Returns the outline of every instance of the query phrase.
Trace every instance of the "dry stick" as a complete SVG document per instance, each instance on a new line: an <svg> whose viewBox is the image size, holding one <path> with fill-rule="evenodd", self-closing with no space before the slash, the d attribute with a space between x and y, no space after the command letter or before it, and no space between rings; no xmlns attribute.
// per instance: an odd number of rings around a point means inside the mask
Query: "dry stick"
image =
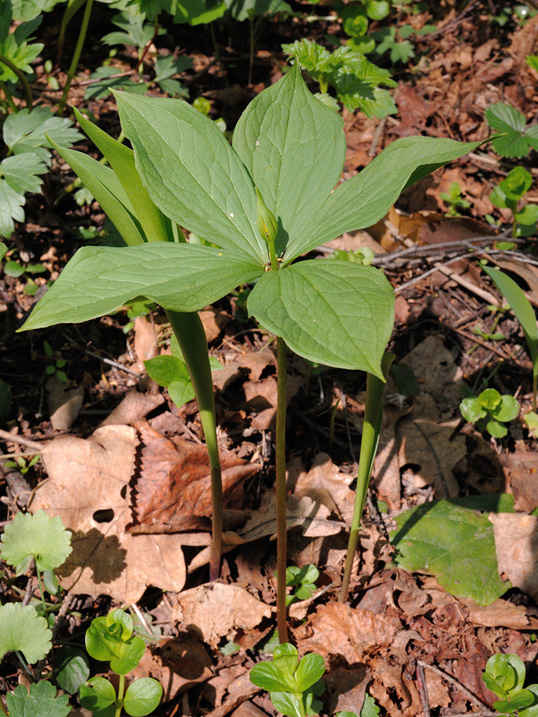
<svg viewBox="0 0 538 717"><path fill-rule="evenodd" d="M0 440L8 442L13 442L18 444L23 445L33 450L35 450L39 453L43 450L44 446L43 444L25 438L21 436L12 434L7 431L0 429Z"/></svg>
<svg viewBox="0 0 538 717"><path fill-rule="evenodd" d="M280 644L288 642L286 598L287 539L286 500L287 489L286 480L285 435L286 424L287 374L287 348L283 339L277 336L277 404L276 427L276 507L277 529L277 625Z"/></svg>
<svg viewBox="0 0 538 717"><path fill-rule="evenodd" d="M417 685L423 711L423 717L431 717L431 714L429 706L429 700L426 681L424 671L423 665L418 662L416 668Z"/></svg>
<svg viewBox="0 0 538 717"><path fill-rule="evenodd" d="M378 146L384 131L387 121L387 117L381 119L376 128L372 142L372 143L368 151L368 156L373 157L376 155Z"/></svg>
<svg viewBox="0 0 538 717"><path fill-rule="evenodd" d="M427 38L429 40L439 35L444 34L448 29L452 30L456 26L460 24L464 20L466 15L470 12L473 7L478 4L478 0L472 0L464 9L461 13L452 20L447 23L441 28L431 33L428 33Z"/></svg>
<svg viewBox="0 0 538 717"><path fill-rule="evenodd" d="M431 665L421 660L417 660L417 665L431 670L445 679L454 686L458 688L468 699L481 708L488 711L484 714L493 715L499 714L491 711L488 705L475 695L467 688L459 682L456 678L433 665Z"/></svg>

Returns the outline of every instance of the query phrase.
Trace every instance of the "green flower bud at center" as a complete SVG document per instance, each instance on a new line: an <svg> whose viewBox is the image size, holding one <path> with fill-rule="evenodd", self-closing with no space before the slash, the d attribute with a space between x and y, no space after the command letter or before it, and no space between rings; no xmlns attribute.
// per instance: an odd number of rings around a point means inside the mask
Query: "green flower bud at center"
<svg viewBox="0 0 538 717"><path fill-rule="evenodd" d="M274 243L277 233L278 228L277 221L275 217L265 204L259 190L255 188L257 199L257 220L259 231L263 239L269 243Z"/></svg>

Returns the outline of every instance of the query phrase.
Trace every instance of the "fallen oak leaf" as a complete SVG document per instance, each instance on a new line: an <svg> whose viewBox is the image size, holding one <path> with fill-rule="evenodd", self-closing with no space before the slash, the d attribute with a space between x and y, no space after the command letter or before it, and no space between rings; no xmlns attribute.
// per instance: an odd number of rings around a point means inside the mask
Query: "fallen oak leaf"
<svg viewBox="0 0 538 717"><path fill-rule="evenodd" d="M31 511L42 509L52 516L58 515L73 533L72 542L73 552L57 572L61 585L77 594L110 595L119 601L131 604L138 601L149 585L172 591L181 591L185 582L185 568L181 537L173 535L128 535L125 528L131 519L129 483L134 470L138 439L134 427L115 425L99 428L87 439L64 437L53 440L43 449L42 457L49 479L37 488Z"/></svg>
<svg viewBox="0 0 538 717"><path fill-rule="evenodd" d="M186 531L207 527L207 519L212 515L210 466L206 446L197 445L180 438L170 440L156 431L145 421L138 421L134 424L142 441L141 460L141 469L133 488L133 504L134 524L128 528L132 534L169 533ZM221 452L223 495L224 505L244 479L256 473L259 469L258 465L246 462L229 453Z"/></svg>

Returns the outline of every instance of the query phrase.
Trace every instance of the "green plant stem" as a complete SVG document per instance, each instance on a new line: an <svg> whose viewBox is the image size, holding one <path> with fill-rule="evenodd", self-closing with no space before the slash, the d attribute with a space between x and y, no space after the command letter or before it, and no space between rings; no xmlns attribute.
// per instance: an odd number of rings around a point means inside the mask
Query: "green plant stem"
<svg viewBox="0 0 538 717"><path fill-rule="evenodd" d="M32 683L34 678L34 677L28 665L20 652L21 651L16 650L15 653L24 670L31 679Z"/></svg>
<svg viewBox="0 0 538 717"><path fill-rule="evenodd" d="M179 344L189 372L196 397L210 461L211 473L212 517L212 535L210 565L210 581L219 578L222 548L222 530L223 518L221 469L216 428L216 419L212 377L205 332L198 313L183 313L167 311L167 315Z"/></svg>
<svg viewBox="0 0 538 717"><path fill-rule="evenodd" d="M36 571L39 587L41 599L43 610L43 615L46 619L47 613L47 608L44 596L44 590L42 582L41 573L39 569L36 564Z"/></svg>
<svg viewBox="0 0 538 717"><path fill-rule="evenodd" d="M348 544L344 574L338 600L343 603L346 598L349 586L354 558L358 543L360 523L380 434L382 415L382 398L384 386L384 381L370 373L367 373L367 386L365 412L361 445L354 510ZM392 355L385 353L382 363L383 373L387 374L393 359Z"/></svg>
<svg viewBox="0 0 538 717"><path fill-rule="evenodd" d="M276 437L276 509L277 531L277 625L280 643L288 643L286 597L287 537L286 504L286 495L287 489L286 480L285 439L286 420L287 384L287 348L283 338L277 338L277 369L278 373L277 392Z"/></svg>
<svg viewBox="0 0 538 717"><path fill-rule="evenodd" d="M68 72L66 83L63 92L58 109L59 114L63 112L67 99L67 97L82 51L89 23L93 4L93 0L87 0L81 26L77 42L70 66Z"/></svg>
<svg viewBox="0 0 538 717"><path fill-rule="evenodd" d="M279 267L276 255L275 245L275 241L268 241L270 257L271 264L271 268L273 271L277 271Z"/></svg>
<svg viewBox="0 0 538 717"><path fill-rule="evenodd" d="M7 66L17 77L22 84L25 97L27 105L27 108L31 110L33 106L33 96L32 91L27 79L26 80L25 74L4 55L0 52L0 62Z"/></svg>
<svg viewBox="0 0 538 717"><path fill-rule="evenodd" d="M538 382L538 372L534 371L533 372L533 392L532 403L533 411L537 412L537 404Z"/></svg>
<svg viewBox="0 0 538 717"><path fill-rule="evenodd" d="M116 708L115 717L120 717L121 715L123 704L125 688L125 674L119 675L119 680L117 696Z"/></svg>

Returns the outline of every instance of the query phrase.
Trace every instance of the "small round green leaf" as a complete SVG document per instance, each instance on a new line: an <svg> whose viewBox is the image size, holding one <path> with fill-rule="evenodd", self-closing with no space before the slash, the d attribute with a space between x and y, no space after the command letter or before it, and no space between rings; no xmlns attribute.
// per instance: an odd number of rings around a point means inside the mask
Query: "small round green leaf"
<svg viewBox="0 0 538 717"><path fill-rule="evenodd" d="M378 21L382 20L388 16L390 12L390 4L385 0L369 0L366 5L366 11L369 18L373 20Z"/></svg>
<svg viewBox="0 0 538 717"><path fill-rule="evenodd" d="M9 651L13 650L22 652L29 664L33 664L44 658L51 648L52 633L48 627L45 618L38 616L34 608L30 605L23 607L17 603L8 603L0 607L0 660Z"/></svg>
<svg viewBox="0 0 538 717"><path fill-rule="evenodd" d="M167 387L174 381L185 381L190 380L187 368L185 362L179 359L174 356L162 355L144 362L145 367L150 377L160 385Z"/></svg>
<svg viewBox="0 0 538 717"><path fill-rule="evenodd" d="M528 191L532 183L532 176L528 170L523 167L519 166L511 170L505 179L500 181L499 185L509 200L510 199L516 201L522 198Z"/></svg>
<svg viewBox="0 0 538 717"><path fill-rule="evenodd" d="M14 278L18 278L24 274L24 268L17 262L13 261L9 261L4 264L3 270L6 275Z"/></svg>
<svg viewBox="0 0 538 717"><path fill-rule="evenodd" d="M485 410L481 405L477 397L469 397L464 399L460 404L460 411L465 420L471 423L476 423L481 418L483 418L487 415Z"/></svg>
<svg viewBox="0 0 538 717"><path fill-rule="evenodd" d="M507 208L507 199L506 195L499 184L490 193L489 198L493 205L499 208Z"/></svg>
<svg viewBox="0 0 538 717"><path fill-rule="evenodd" d="M19 565L30 555L34 557L36 565L40 571L59 567L64 562L71 552L71 532L67 531L61 518L57 516L51 518L42 509L33 514L27 513L17 513L12 522L5 527L1 542L0 554L7 563L15 567Z"/></svg>
<svg viewBox="0 0 538 717"><path fill-rule="evenodd" d="M508 430L504 425L493 419L492 419L487 422L486 427L487 431L495 438L501 438L507 435Z"/></svg>
<svg viewBox="0 0 538 717"><path fill-rule="evenodd" d="M478 401L483 408L488 411L494 411L501 403L501 394L495 389L486 389L480 393L478 397Z"/></svg>
<svg viewBox="0 0 538 717"><path fill-rule="evenodd" d="M91 711L96 712L105 709L114 703L116 699L116 693L112 684L104 677L97 676L90 681L80 686L79 691L79 699L82 707Z"/></svg>
<svg viewBox="0 0 538 717"><path fill-rule="evenodd" d="M498 421L507 422L514 420L518 416L520 407L517 399L510 395L503 395L501 398L501 402L492 413L493 417Z"/></svg>
<svg viewBox="0 0 538 717"><path fill-rule="evenodd" d="M110 666L112 670L118 674L127 674L137 667L145 651L145 641L141 638L136 636L130 638L127 642L123 643L119 655L110 661Z"/></svg>
<svg viewBox="0 0 538 717"><path fill-rule="evenodd" d="M161 685L157 680L150 678L139 678L130 684L125 695L124 706L125 711L132 717L143 717L155 710L161 700L163 689Z"/></svg>

